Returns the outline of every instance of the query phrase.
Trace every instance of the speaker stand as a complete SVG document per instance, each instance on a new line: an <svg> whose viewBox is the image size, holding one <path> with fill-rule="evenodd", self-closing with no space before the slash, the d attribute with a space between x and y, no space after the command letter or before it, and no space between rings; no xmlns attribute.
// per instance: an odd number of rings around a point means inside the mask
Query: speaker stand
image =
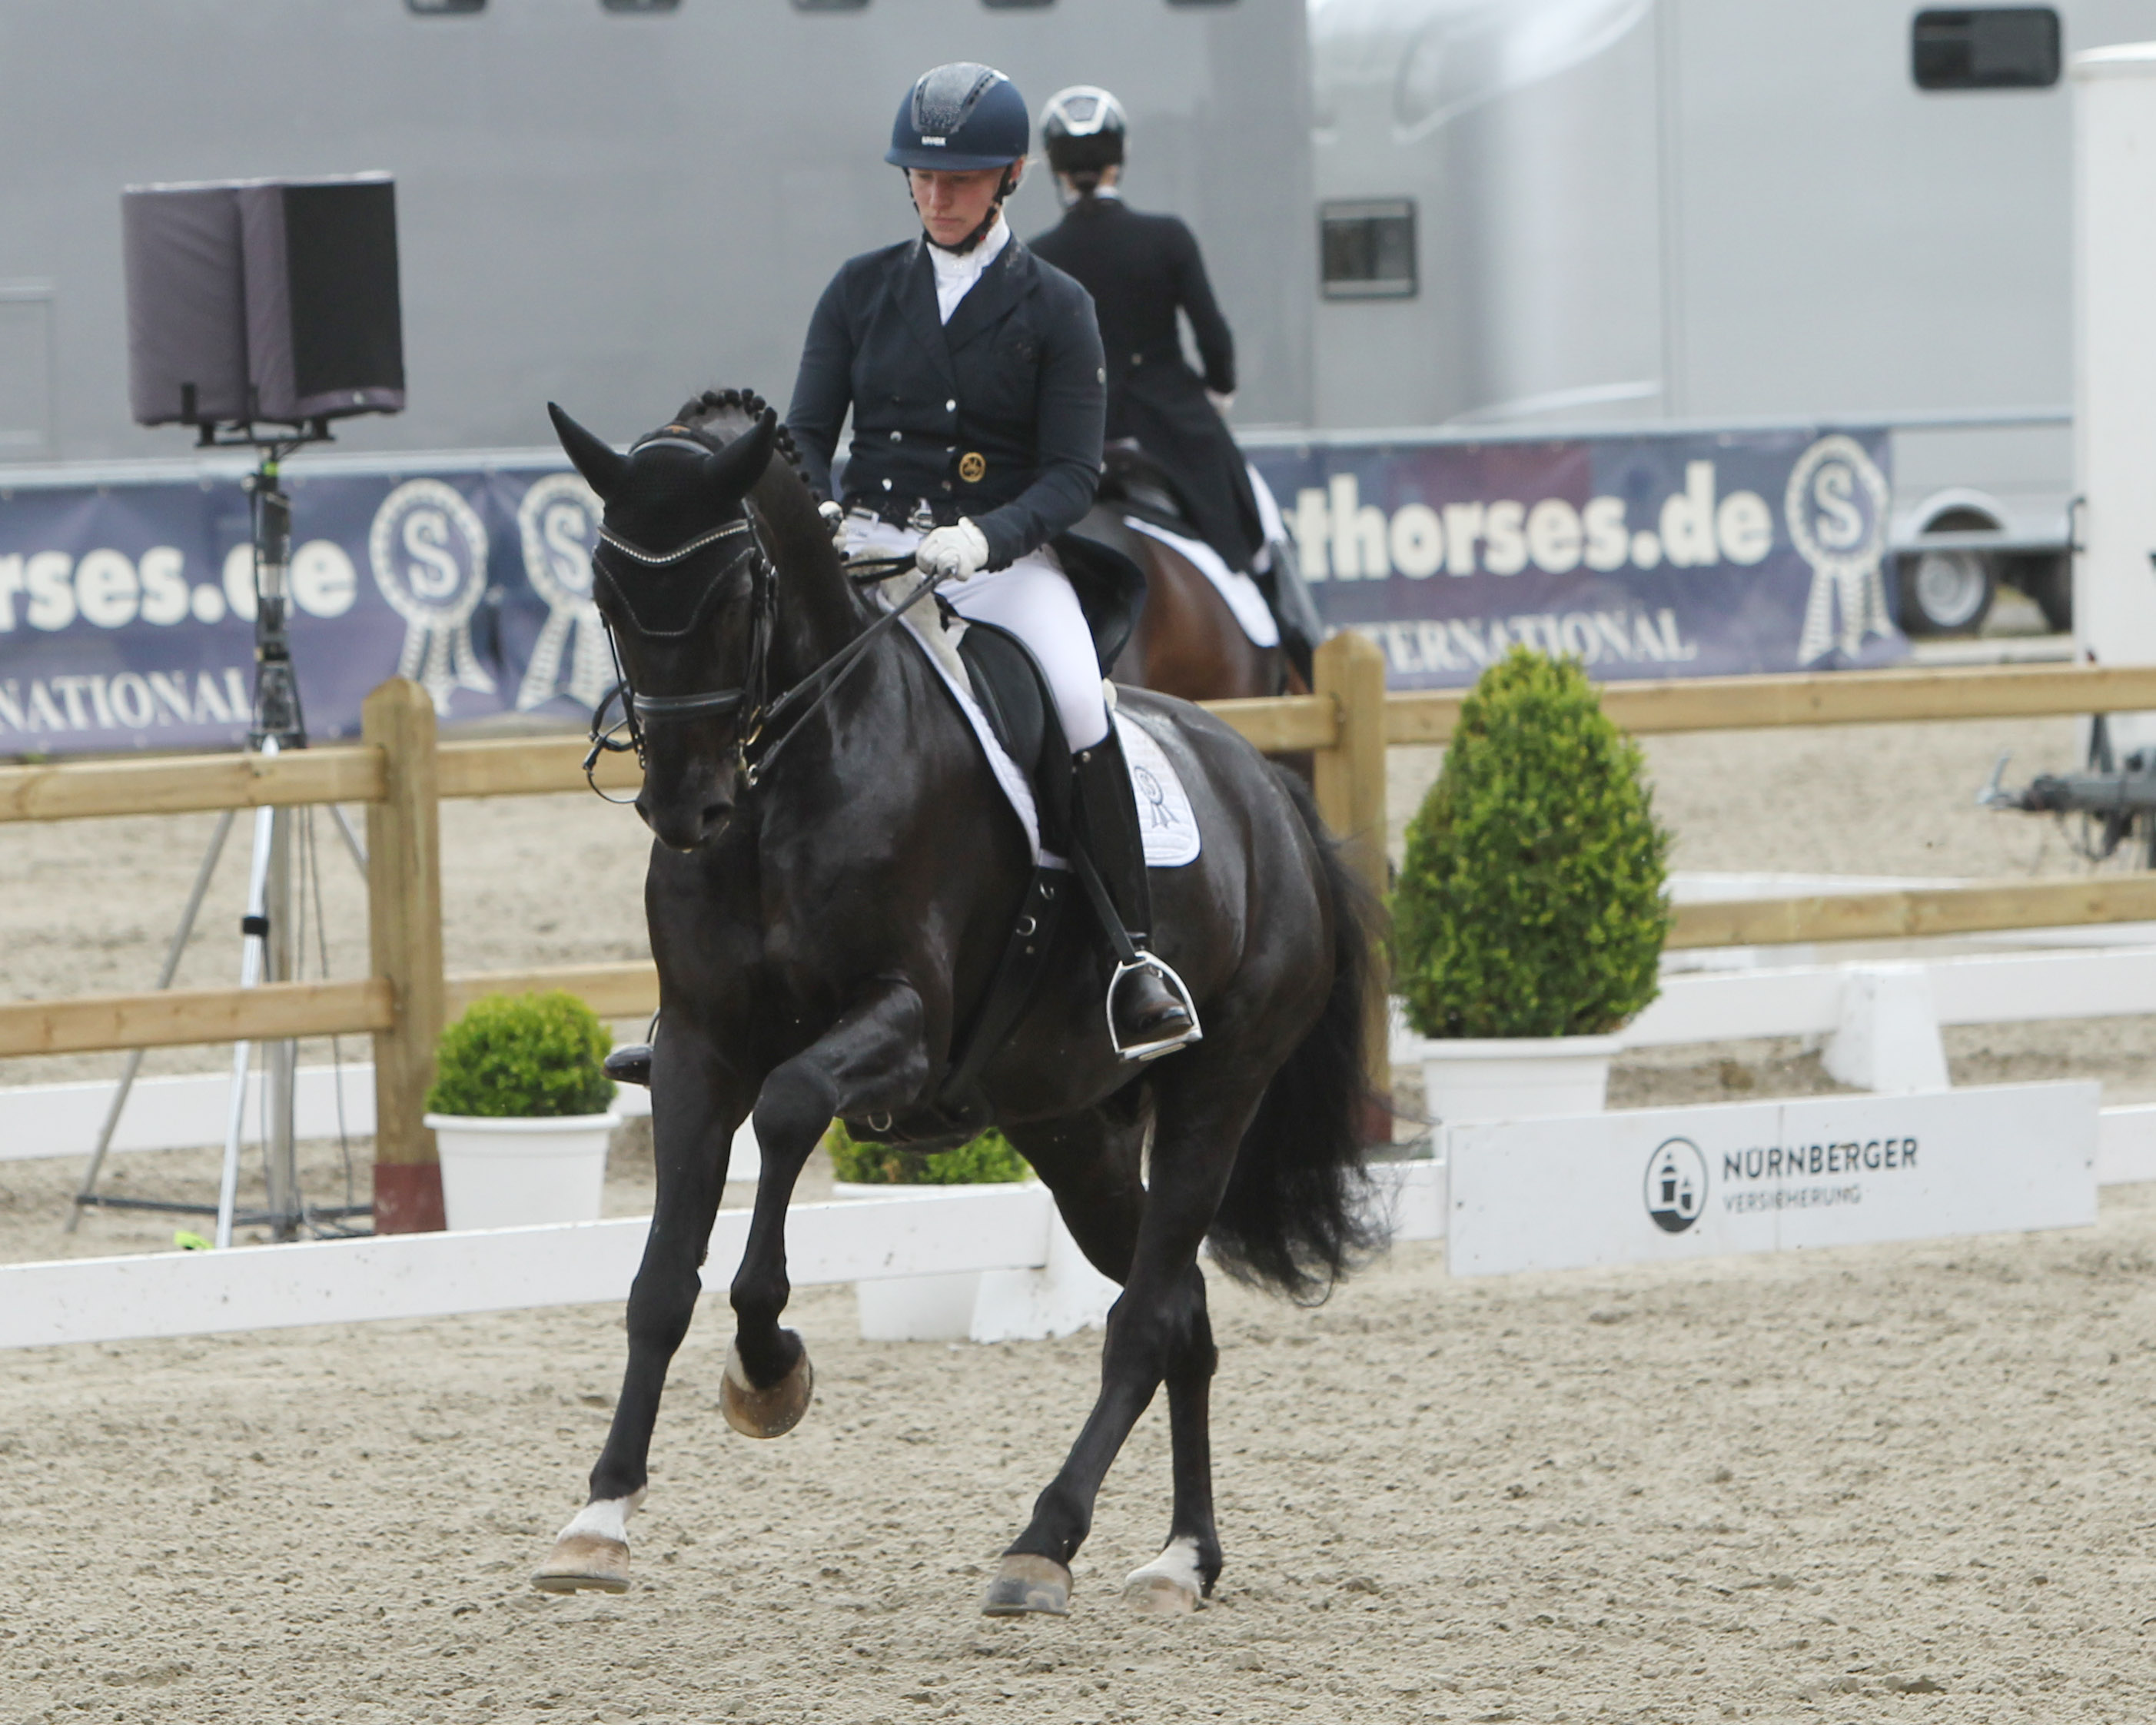
<svg viewBox="0 0 2156 1725"><path fill-rule="evenodd" d="M72 1233L85 1208L126 1209L216 1217L215 1246L228 1248L235 1226L267 1226L279 1241L296 1238L301 1230L352 1232L338 1225L348 1218L371 1214L371 1204L324 1207L305 1204L297 1177L294 1118L297 1042L290 1039L263 1043L263 1133L266 1189L264 1209L243 1214L236 1209L239 1156L245 1130L252 1043L235 1044L218 1201L214 1206L104 1194L95 1190L98 1178L141 1065L143 1050L131 1050L64 1227ZM201 428L203 445L229 448L244 439L262 453L257 470L247 480L253 519L256 678L249 749L270 757L306 746L305 725L289 636L290 501L279 485L280 459L300 444L327 439L326 426L318 422L284 438L261 438L250 425L227 441L209 424ZM246 911L242 921L241 987L295 978L300 948L294 877L295 822L311 824L309 812L267 806L256 809ZM169 988L236 815L222 813L165 961L157 987ZM364 854L341 809L331 809L348 847L364 873Z"/></svg>

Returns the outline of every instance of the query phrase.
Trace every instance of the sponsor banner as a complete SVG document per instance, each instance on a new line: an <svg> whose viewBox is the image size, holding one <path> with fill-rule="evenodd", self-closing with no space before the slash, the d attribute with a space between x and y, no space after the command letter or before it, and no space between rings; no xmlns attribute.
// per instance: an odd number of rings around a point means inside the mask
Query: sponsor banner
<svg viewBox="0 0 2156 1725"><path fill-rule="evenodd" d="M1889 506L1888 434L1878 429L1584 438L1558 442L1270 448L1250 452L1281 506L1322 619L1332 627L1363 629L1384 649L1393 687L1462 686L1516 643L1580 657L1599 680L1819 670L1889 664L1909 650L1894 622L1885 584Z"/></svg>
<svg viewBox="0 0 2156 1725"><path fill-rule="evenodd" d="M1845 1096L1449 1126L1444 1134L1450 1187L1448 1232L1450 1271L1463 1275L1578 1267L2094 1224L2100 1085L2074 1082L1984 1087L1899 1096Z"/></svg>
<svg viewBox="0 0 2156 1725"><path fill-rule="evenodd" d="M1881 565L1887 537L1884 432L1594 438L1560 443L1258 450L1254 457L1283 506L1324 619L1373 634L1399 687L1462 685L1515 642L1578 655L1599 677L1661 676L1882 664L1907 652L1888 613ZM611 681L608 655L589 592L596 501L580 480L542 459L528 468L310 471L304 455L285 471L294 512L292 641L311 735L321 740L355 734L364 694L397 672L424 682L445 723L523 711L583 719ZM0 756L231 746L244 740L251 696L254 605L248 499L234 479L146 481L0 492Z"/></svg>
<svg viewBox="0 0 2156 1725"><path fill-rule="evenodd" d="M292 499L291 639L311 737L324 740L357 734L362 697L385 678L400 673L422 681L448 722L522 711L583 720L612 681L610 657L590 595L589 555L598 519L597 499L572 473L503 470L309 475L303 460L287 467L283 481ZM0 755L233 746L244 740L251 711L254 599L249 500L229 479L16 490L0 498Z"/></svg>

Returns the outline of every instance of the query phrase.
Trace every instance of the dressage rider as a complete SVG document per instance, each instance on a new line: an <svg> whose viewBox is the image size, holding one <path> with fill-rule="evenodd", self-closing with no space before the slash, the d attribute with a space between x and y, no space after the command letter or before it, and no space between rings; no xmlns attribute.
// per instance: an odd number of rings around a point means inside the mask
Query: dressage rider
<svg viewBox="0 0 2156 1725"><path fill-rule="evenodd" d="M1082 283L1095 301L1107 365L1106 438L1133 439L1175 477L1198 534L1233 568L1258 576L1302 673L1310 674L1309 654L1322 634L1291 557L1271 543L1248 467L1221 416L1236 388L1234 337L1214 295L1195 237L1183 222L1172 215L1141 213L1127 208L1118 189L1127 127L1123 109L1112 93L1083 85L1057 92L1042 112L1045 150L1068 208L1060 225L1031 242L1034 253ZM1178 324L1178 310L1188 319L1204 367L1202 377L1186 363Z"/></svg>
<svg viewBox="0 0 2156 1725"><path fill-rule="evenodd" d="M1024 169L1031 128L1027 105L1009 78L983 65L956 62L923 74L900 104L886 159L902 170L923 231L914 239L848 260L820 298L809 326L788 418L812 485L829 497L834 449L850 408L854 429L838 507L828 504L848 554L875 558L910 552L961 617L999 626L1021 639L1042 668L1074 760L1078 833L1132 942L1143 952L1151 922L1148 885L1135 798L1087 624L1051 541L1075 525L1092 503L1101 459L1106 378L1093 307L1082 287L1014 239L1002 210ZM1119 1048L1163 1053L1197 1031L1180 979L1150 954L1116 986L1110 1005Z"/></svg>

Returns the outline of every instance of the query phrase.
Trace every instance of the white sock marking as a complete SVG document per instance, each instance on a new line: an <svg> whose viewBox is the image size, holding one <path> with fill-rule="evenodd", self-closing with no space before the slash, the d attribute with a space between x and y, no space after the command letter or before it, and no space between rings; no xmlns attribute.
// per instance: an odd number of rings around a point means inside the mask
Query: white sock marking
<svg viewBox="0 0 2156 1725"><path fill-rule="evenodd" d="M1126 1587L1142 1584L1155 1579L1164 1579L1194 1595L1203 1595L1204 1582L1199 1560L1198 1542L1194 1537L1185 1536L1172 1540L1155 1559L1130 1574L1126 1581Z"/></svg>
<svg viewBox="0 0 2156 1725"><path fill-rule="evenodd" d="M565 1539L579 1533L608 1539L627 1545L627 1521L646 1494L641 1490L628 1497L610 1500L598 1500L588 1503L562 1530L558 1538Z"/></svg>

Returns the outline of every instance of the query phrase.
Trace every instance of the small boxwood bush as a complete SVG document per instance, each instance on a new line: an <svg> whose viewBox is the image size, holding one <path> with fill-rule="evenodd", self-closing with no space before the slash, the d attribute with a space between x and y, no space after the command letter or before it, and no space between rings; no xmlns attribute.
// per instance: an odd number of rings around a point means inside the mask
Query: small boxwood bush
<svg viewBox="0 0 2156 1725"><path fill-rule="evenodd" d="M862 1183L965 1184L1021 1181L1031 1176L1030 1168L1001 1132L993 1128L963 1145L935 1153L854 1139L840 1121L834 1121L824 1142L839 1180Z"/></svg>
<svg viewBox="0 0 2156 1725"><path fill-rule="evenodd" d="M1580 665L1517 647L1483 674L1465 703L1440 777L1411 822L1394 902L1396 981L1413 1028L1427 1037L1495 1038L1606 1034L1618 1029L1656 997L1659 955L1671 919L1665 894L1669 834L1655 820L1639 746L1604 715Z"/></svg>
<svg viewBox="0 0 2156 1725"><path fill-rule="evenodd" d="M438 1045L436 1078L428 1094L427 1107L436 1113L489 1117L548 1117L602 1113L613 1101L615 1086L602 1069L611 1040L592 1009L574 994L554 992L483 996L443 1033Z"/></svg>

